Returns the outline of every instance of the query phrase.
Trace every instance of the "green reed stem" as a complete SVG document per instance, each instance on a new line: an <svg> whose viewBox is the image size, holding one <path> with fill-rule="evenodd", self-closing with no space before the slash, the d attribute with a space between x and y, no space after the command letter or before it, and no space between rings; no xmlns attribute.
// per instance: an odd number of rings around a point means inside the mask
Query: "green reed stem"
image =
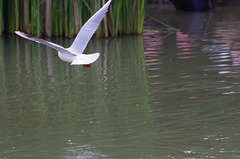
<svg viewBox="0 0 240 159"><path fill-rule="evenodd" d="M2 35L3 29L3 0L0 0L0 37Z"/></svg>
<svg viewBox="0 0 240 159"><path fill-rule="evenodd" d="M109 0L0 0L0 36L3 31L12 33L16 30L21 30L28 33L39 36L45 35L47 36L51 36L55 35L60 36L71 37L76 36L79 30L84 23L99 9ZM101 24L100 24L95 36L99 37L104 36L106 37L111 36L113 37L124 34L140 34L142 33L145 14L145 4L146 0L113 0L112 5L109 10Z"/></svg>
<svg viewBox="0 0 240 159"><path fill-rule="evenodd" d="M19 28L19 9L18 0L16 0L14 1L15 9L15 15L14 13L15 17L15 30L18 30Z"/></svg>
<svg viewBox="0 0 240 159"><path fill-rule="evenodd" d="M51 13L52 1L50 0L46 0L45 7L45 31L47 36L50 37L52 35L51 28L51 18L52 20Z"/></svg>
<svg viewBox="0 0 240 159"><path fill-rule="evenodd" d="M69 31L68 26L68 18L67 14L68 8L68 0L64 0L64 13L65 13L64 17L65 29L64 27L65 31L65 36L69 37L67 36L69 36L69 32L67 31Z"/></svg>

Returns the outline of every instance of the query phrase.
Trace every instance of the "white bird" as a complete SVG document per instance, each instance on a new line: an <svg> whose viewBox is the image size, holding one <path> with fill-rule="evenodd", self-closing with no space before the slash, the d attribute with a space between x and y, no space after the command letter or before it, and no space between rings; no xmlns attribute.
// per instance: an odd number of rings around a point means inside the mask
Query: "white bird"
<svg viewBox="0 0 240 159"><path fill-rule="evenodd" d="M96 61L100 55L100 53L86 54L82 54L85 49L89 41L93 35L96 31L100 23L104 17L107 12L112 0L110 0L97 12L83 25L78 34L69 48L65 48L59 45L42 39L19 31L15 31L16 34L24 38L43 44L52 48L58 51L58 55L61 60L71 63L71 65L82 65L86 67L90 67L90 64Z"/></svg>

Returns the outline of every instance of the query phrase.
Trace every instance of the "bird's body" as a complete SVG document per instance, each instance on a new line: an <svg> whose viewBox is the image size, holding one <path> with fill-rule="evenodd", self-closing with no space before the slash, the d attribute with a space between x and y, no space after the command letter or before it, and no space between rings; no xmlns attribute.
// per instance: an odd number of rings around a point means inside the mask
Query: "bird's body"
<svg viewBox="0 0 240 159"><path fill-rule="evenodd" d="M71 53L66 51L67 52L58 52L58 54L57 54L60 59L66 62L71 63L75 58L77 56Z"/></svg>
<svg viewBox="0 0 240 159"><path fill-rule="evenodd" d="M42 39L19 31L15 31L16 34L24 38L43 44L52 48L58 51L58 55L60 59L66 62L71 63L71 65L82 65L86 67L90 67L89 63L90 64L96 61L100 55L99 53L87 54L82 54L85 49L89 41L93 35L96 31L100 23L104 17L112 1L113 0L109 0L104 6L87 21L80 30L78 34L72 44L69 48L65 48L59 45Z"/></svg>

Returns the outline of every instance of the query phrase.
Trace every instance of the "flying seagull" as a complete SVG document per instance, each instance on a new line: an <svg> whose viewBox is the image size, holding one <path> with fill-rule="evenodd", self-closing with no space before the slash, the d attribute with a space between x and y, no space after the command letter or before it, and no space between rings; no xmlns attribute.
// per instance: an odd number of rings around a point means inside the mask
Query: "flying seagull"
<svg viewBox="0 0 240 159"><path fill-rule="evenodd" d="M42 39L19 31L15 31L16 34L20 36L29 40L35 41L35 42L43 44L52 48L58 51L58 55L60 59L66 62L71 63L71 65L82 65L86 67L90 67L90 64L96 61L100 55L100 53L84 54L83 53L89 41L93 35L96 31L100 23L104 17L107 12L112 1L113 0L110 0L97 12L83 25L78 34L69 48L65 48L59 45Z"/></svg>

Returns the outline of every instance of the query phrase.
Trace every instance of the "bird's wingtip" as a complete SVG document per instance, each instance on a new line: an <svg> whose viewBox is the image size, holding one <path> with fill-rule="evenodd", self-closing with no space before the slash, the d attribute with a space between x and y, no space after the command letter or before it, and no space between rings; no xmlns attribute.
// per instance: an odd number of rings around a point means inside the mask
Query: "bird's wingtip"
<svg viewBox="0 0 240 159"><path fill-rule="evenodd" d="M15 34L19 35L23 33L20 31L15 31L14 30Z"/></svg>

